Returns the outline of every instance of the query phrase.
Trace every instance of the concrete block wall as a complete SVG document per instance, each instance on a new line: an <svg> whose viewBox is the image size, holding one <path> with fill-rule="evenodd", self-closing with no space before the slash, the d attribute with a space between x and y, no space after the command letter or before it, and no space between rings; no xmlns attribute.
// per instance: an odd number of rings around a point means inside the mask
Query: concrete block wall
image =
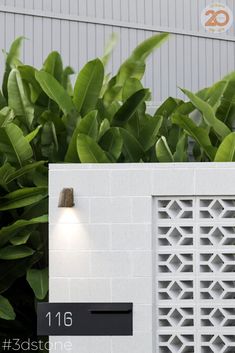
<svg viewBox="0 0 235 353"><path fill-rule="evenodd" d="M194 163L180 164L127 164L121 165L105 164L101 165L77 164L50 164L50 182L49 186L50 204L49 221L50 225L49 244L50 290L50 302L133 302L134 308L133 324L134 328L133 336L123 337L59 337L63 341L71 341L73 348L69 352L84 353L155 353L164 352L157 345L157 282L156 219L154 201L157 197L207 196L223 195L234 196L235 163L207 163L201 164ZM65 187L73 187L75 195L75 207L71 209L62 209L57 207L59 193ZM51 342L56 341L55 337L51 337Z"/></svg>

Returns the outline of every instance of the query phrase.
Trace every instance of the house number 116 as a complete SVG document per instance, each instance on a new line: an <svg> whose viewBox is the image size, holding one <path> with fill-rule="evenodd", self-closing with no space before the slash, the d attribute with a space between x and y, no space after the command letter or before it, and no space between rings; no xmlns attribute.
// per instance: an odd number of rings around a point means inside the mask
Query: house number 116
<svg viewBox="0 0 235 353"><path fill-rule="evenodd" d="M62 326L71 327L73 323L72 314L71 312L64 312L66 313L56 312L58 313L54 316L52 316L51 312L48 312L46 315L47 320L48 318L48 323L49 327L51 327L55 321L56 326L60 327Z"/></svg>

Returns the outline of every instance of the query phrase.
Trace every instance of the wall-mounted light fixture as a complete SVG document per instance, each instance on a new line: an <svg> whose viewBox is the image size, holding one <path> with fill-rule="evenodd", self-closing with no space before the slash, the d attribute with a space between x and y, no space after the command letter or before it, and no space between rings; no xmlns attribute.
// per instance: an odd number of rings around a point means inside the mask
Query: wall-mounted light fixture
<svg viewBox="0 0 235 353"><path fill-rule="evenodd" d="M60 193L59 201L58 206L59 207L73 207L74 205L74 197L73 188L64 188Z"/></svg>

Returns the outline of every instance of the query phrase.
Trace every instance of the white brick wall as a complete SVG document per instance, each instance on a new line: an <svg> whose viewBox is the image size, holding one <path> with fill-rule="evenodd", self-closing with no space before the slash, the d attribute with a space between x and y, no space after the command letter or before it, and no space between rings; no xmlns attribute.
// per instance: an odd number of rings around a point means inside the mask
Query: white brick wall
<svg viewBox="0 0 235 353"><path fill-rule="evenodd" d="M49 239L50 285L50 302L134 302L134 335L129 337L61 337L65 341L71 340L74 353L158 353L156 342L156 287L155 250L156 244L154 236L155 232L152 213L152 196L234 195L235 163L228 164L224 163L182 164L128 164L120 165L106 164L102 165L64 164L50 165L50 183L49 187L50 201L50 234ZM71 209L62 209L57 207L59 193L63 187L73 187L75 194L75 207ZM52 343L56 339L51 337Z"/></svg>

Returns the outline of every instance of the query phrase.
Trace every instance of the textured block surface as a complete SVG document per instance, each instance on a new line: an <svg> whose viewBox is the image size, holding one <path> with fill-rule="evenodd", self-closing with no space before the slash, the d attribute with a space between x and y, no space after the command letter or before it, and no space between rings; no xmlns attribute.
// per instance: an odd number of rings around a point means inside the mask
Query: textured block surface
<svg viewBox="0 0 235 353"><path fill-rule="evenodd" d="M143 164L50 165L50 234L49 241L50 275L50 302L133 302L133 337L59 337L64 342L72 342L72 352L85 353L235 353L235 347L235 207L234 187L235 173L235 164L197 163ZM63 187L74 187L75 208L62 210L57 207L59 192Z"/></svg>

